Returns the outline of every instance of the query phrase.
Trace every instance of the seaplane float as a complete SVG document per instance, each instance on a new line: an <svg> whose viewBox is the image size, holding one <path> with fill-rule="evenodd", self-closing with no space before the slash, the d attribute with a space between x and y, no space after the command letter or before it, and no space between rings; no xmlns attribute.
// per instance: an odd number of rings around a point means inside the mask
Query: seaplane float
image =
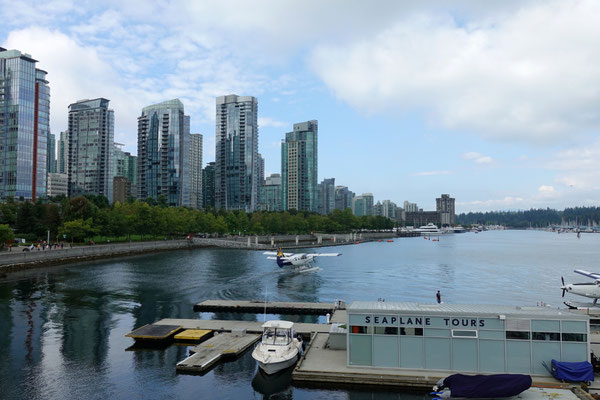
<svg viewBox="0 0 600 400"><path fill-rule="evenodd" d="M567 301L563 303L570 308L581 308L598 307L597 301L600 297L600 273L596 273L578 269L577 268L574 272L587 277L593 279L593 282L575 283L565 284L564 278L561 276L562 287L561 285L562 292L562 296L564 299L565 293L568 293L593 299L592 303L571 302Z"/></svg>
<svg viewBox="0 0 600 400"><path fill-rule="evenodd" d="M272 260L276 260L277 264L280 268L288 267L296 272L306 272L319 270L320 269L313 264L316 257L336 257L341 255L341 253L284 253L280 248L275 252L268 251L263 253L264 255L268 255L267 259Z"/></svg>

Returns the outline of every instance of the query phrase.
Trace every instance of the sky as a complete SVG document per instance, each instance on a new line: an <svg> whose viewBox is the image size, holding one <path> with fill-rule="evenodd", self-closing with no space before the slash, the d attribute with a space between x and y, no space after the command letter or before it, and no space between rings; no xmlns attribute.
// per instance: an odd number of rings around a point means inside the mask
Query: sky
<svg viewBox="0 0 600 400"><path fill-rule="evenodd" d="M215 160L215 97L230 94L259 98L259 151L265 159L265 174L281 172L280 142L297 121L319 120L319 181L327 177L357 193L374 193L375 201L389 199L400 205L406 199L426 210L435 209L435 198L445 192L456 198L456 212L600 206L600 2L592 0L504 1L357 1L353 0L149 1L0 0L0 46L28 53L38 60L38 67L47 71L51 89L51 131L57 135L67 127L68 105L80 99L106 97L115 112L115 141L125 145L124 149L137 154L137 118L145 106L179 97L191 119L191 131L204 134L204 163Z"/></svg>

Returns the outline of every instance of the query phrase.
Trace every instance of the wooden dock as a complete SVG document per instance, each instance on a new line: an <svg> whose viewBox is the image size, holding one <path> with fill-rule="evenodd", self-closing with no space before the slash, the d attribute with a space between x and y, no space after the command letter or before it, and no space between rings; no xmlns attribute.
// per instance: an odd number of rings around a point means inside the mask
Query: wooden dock
<svg viewBox="0 0 600 400"><path fill-rule="evenodd" d="M263 313L265 310L265 302L257 300L250 301L228 300L206 300L194 305L194 311L201 312L223 312L246 313ZM324 315L328 313L332 314L336 309L335 303L320 303L298 302L266 302L266 312L270 314L297 314L320 315Z"/></svg>
<svg viewBox="0 0 600 400"><path fill-rule="evenodd" d="M164 319L156 322L152 325L177 325L182 327L182 329L201 329L210 330L218 332L228 332L245 330L249 333L254 333L261 334L263 330L262 326L264 322L260 321L215 320L185 319ZM311 333L328 333L330 329L331 325L327 324L307 323L294 323L294 328L297 334L300 334L305 337L310 337Z"/></svg>
<svg viewBox="0 0 600 400"><path fill-rule="evenodd" d="M192 350L193 354L180 362L176 366L177 372L196 373L201 373L205 372L221 359L228 357L236 357L244 352L260 339L260 334L244 334L220 333L203 343L197 346Z"/></svg>

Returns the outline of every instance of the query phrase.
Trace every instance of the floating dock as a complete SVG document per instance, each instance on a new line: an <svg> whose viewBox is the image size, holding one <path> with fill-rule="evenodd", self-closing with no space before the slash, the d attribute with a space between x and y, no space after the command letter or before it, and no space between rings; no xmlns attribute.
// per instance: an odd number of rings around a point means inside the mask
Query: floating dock
<svg viewBox="0 0 600 400"><path fill-rule="evenodd" d="M176 366L177 372L196 373L204 373L216 363L223 358L230 357L234 358L246 351L250 347L259 340L260 334L230 333L222 333L216 335L212 338L197 346L192 350L193 354L180 362Z"/></svg>
<svg viewBox="0 0 600 400"><path fill-rule="evenodd" d="M211 330L201 329L187 329L175 335L174 338L177 341L195 342L199 342L203 340L208 338L208 337L212 332Z"/></svg>
<svg viewBox="0 0 600 400"><path fill-rule="evenodd" d="M251 301L227 300L206 300L194 305L194 311L201 312L223 312L246 313L264 313L266 305L266 312L270 314L297 314L320 315L332 314L338 307L333 303L286 302L266 302L257 300Z"/></svg>
<svg viewBox="0 0 600 400"><path fill-rule="evenodd" d="M125 335L127 337L131 337L137 341L141 340L148 341L164 341L170 339L178 332L182 330L182 326L178 324L149 324L141 327Z"/></svg>

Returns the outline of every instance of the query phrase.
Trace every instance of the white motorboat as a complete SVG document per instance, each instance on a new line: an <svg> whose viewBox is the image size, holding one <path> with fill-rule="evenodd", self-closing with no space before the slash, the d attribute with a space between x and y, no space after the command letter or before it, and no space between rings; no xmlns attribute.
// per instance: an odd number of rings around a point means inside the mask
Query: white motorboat
<svg viewBox="0 0 600 400"><path fill-rule="evenodd" d="M413 232L417 232L421 234L426 236L429 235L438 235L444 233L436 225L431 222L424 226L420 226L420 227L413 230Z"/></svg>
<svg viewBox="0 0 600 400"><path fill-rule="evenodd" d="M261 341L255 348L252 353L252 357L258 362L260 368L267 374L272 374L287 368L295 364L299 357L302 351L302 341L294 337L295 333L293 327L293 322L273 320L274 321L268 321L263 324L263 333Z"/></svg>

